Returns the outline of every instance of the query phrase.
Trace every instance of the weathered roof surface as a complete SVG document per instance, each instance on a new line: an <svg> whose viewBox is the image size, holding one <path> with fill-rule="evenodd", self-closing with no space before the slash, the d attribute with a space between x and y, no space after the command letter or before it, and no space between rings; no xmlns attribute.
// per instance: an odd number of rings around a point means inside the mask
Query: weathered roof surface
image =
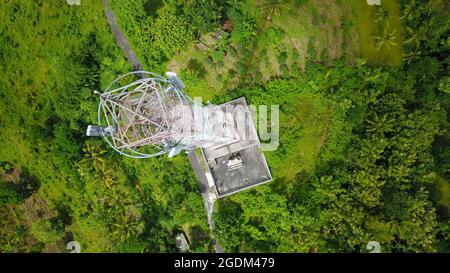
<svg viewBox="0 0 450 273"><path fill-rule="evenodd" d="M203 155L214 181L219 198L271 181L272 177L263 153L260 150L260 144L255 125L252 119L250 110L244 98L243 97L218 106L218 107L234 109L234 114L238 128L237 129L241 140L225 145L202 149ZM240 156L242 163L241 167L230 170L228 162Z"/></svg>
<svg viewBox="0 0 450 273"><path fill-rule="evenodd" d="M210 169L213 176L219 197L223 197L240 191L266 182L269 182L272 178L264 156L257 145L253 145L235 153L223 156L216 159L214 164L210 165ZM239 155L241 157L243 165L239 168L231 170L228 168L227 161L234 157L235 155Z"/></svg>

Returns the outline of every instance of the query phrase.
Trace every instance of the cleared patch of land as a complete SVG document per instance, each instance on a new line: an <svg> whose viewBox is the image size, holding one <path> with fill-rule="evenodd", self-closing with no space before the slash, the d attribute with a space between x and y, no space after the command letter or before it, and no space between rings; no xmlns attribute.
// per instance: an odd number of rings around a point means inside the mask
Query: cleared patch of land
<svg viewBox="0 0 450 273"><path fill-rule="evenodd" d="M301 6L290 4L280 10L280 15L274 16L269 20L262 16L257 23L256 34L252 41L245 46L231 42L223 57L216 58L217 50L223 39L227 39L226 33L219 32L204 34L197 43L187 50L175 56L168 63L166 68L180 73L187 84L187 92L192 96L201 96L205 102L215 95L221 95L242 85L264 84L270 79L276 77L288 77L303 72L308 61L325 63L330 65L335 60L345 56L350 62L354 62L355 56L354 52L358 51L357 36L356 28L349 27L345 28L342 27L345 21L353 20L351 3L346 1L335 1L315 0L308 1Z"/></svg>
<svg viewBox="0 0 450 273"><path fill-rule="evenodd" d="M357 20L357 26L359 29L359 39L360 51L363 58L367 59L369 64L387 66L398 65L402 63L403 55L403 29L400 8L396 0L383 0L381 6L368 6L365 1L352 0ZM382 45L378 44L383 41Z"/></svg>

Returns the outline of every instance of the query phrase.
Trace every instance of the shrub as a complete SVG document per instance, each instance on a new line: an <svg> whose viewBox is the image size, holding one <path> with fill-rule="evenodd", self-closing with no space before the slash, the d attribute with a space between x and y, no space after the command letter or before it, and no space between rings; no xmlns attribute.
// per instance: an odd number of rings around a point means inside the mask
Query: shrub
<svg viewBox="0 0 450 273"><path fill-rule="evenodd" d="M311 36L308 42L308 59L311 61L315 61L317 58L317 52L315 48L316 37L315 36Z"/></svg>
<svg viewBox="0 0 450 273"><path fill-rule="evenodd" d="M299 60L300 56L297 50L294 49L292 53L292 59L294 62Z"/></svg>
<svg viewBox="0 0 450 273"><path fill-rule="evenodd" d="M450 93L450 76L448 76L443 78L442 78L440 82L439 81L438 89L443 92L446 93Z"/></svg>
<svg viewBox="0 0 450 273"><path fill-rule="evenodd" d="M287 53L288 52L284 51L279 54L278 55L278 60L279 64L283 64L287 61L288 55L287 57Z"/></svg>
<svg viewBox="0 0 450 273"><path fill-rule="evenodd" d="M235 77L237 77L235 76L239 73L235 72L237 71L232 69L228 71L229 78L231 79Z"/></svg>
<svg viewBox="0 0 450 273"><path fill-rule="evenodd" d="M155 46L167 57L171 57L172 55L185 49L193 43L194 39L193 31L190 25L184 16L177 16L174 12L165 8L161 10L158 18L154 22L152 26L151 33Z"/></svg>
<svg viewBox="0 0 450 273"><path fill-rule="evenodd" d="M262 81L263 76L261 72L259 71L257 71L254 76L254 79L256 83L258 83Z"/></svg>
<svg viewBox="0 0 450 273"><path fill-rule="evenodd" d="M219 63L223 62L224 58L224 56L225 56L223 51L219 50L214 50L216 51L213 51L211 56L213 61L215 62L213 63Z"/></svg>
<svg viewBox="0 0 450 273"><path fill-rule="evenodd" d="M230 56L230 57L235 58L237 57L237 50L233 47L229 47L227 54L231 55Z"/></svg>
<svg viewBox="0 0 450 273"><path fill-rule="evenodd" d="M190 0L192 1L185 1L188 2L183 5L183 10L186 17L190 23L194 27L197 32L204 33L208 32L213 31L218 27L221 16L221 14L223 7L220 3L223 1L205 0Z"/></svg>
<svg viewBox="0 0 450 273"><path fill-rule="evenodd" d="M283 39L285 35L284 31L280 28L276 27L270 27L263 35L261 39L267 44L271 46L275 46L279 44Z"/></svg>
<svg viewBox="0 0 450 273"><path fill-rule="evenodd" d="M322 62L325 63L327 63L329 58L328 49L326 48L324 48L321 53L321 57L320 57Z"/></svg>
<svg viewBox="0 0 450 273"><path fill-rule="evenodd" d="M289 75L289 69L287 65L285 64L284 64L280 66L280 70L283 76L288 77Z"/></svg>
<svg viewBox="0 0 450 273"><path fill-rule="evenodd" d="M241 74L245 74L247 72L247 68L245 64L241 62L239 62L238 64L237 62L236 68L238 73Z"/></svg>
<svg viewBox="0 0 450 273"><path fill-rule="evenodd" d="M204 76L207 72L203 64L196 59L191 59L188 63L187 67L194 75L198 77L203 78Z"/></svg>

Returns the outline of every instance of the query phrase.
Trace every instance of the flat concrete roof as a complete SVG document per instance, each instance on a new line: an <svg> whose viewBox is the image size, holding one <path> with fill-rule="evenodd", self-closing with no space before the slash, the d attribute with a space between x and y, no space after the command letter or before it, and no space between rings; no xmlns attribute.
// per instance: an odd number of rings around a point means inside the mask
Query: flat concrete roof
<svg viewBox="0 0 450 273"><path fill-rule="evenodd" d="M248 106L244 97L217 106L220 107L234 107L235 111L235 117L238 124L241 138L239 141L220 146L202 149L204 160L214 180L217 192L219 198L271 181L272 177L263 153L260 150L260 144L256 129ZM242 160L242 166L234 169L230 169L227 162L238 157Z"/></svg>
<svg viewBox="0 0 450 273"><path fill-rule="evenodd" d="M264 156L260 150L258 145L254 145L236 152L214 159L214 163L208 164L216 186L219 197L223 197L240 191L266 182L269 182L272 178ZM233 170L229 170L227 163L230 159L237 157L238 155L242 161L242 167Z"/></svg>

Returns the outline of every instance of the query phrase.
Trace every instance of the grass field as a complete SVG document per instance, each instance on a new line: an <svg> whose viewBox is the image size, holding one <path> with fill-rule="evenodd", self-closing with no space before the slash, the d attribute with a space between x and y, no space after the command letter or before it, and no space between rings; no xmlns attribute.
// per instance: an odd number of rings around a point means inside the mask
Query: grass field
<svg viewBox="0 0 450 273"><path fill-rule="evenodd" d="M295 122L301 125L301 132L299 136L299 140L293 144L295 147L290 154L287 155L282 169L276 174L277 176L287 180L291 180L295 178L297 174L303 171L307 173L313 173L316 164L316 160L321 149L327 138L330 119L329 118L332 109L323 104L323 100L321 103L315 102L312 94L300 94L300 95L293 104L295 105ZM292 116L288 117L286 115L285 119L292 119Z"/></svg>
<svg viewBox="0 0 450 273"><path fill-rule="evenodd" d="M356 18L357 25L359 29L359 38L360 52L363 58L367 59L369 64L385 66L393 66L402 64L403 54L403 28L401 19L400 8L396 0L383 0L381 6L369 6L365 1L353 0L354 11ZM392 34L393 41L392 45L385 45L377 49L376 38L385 36L385 30L389 36ZM375 22L380 19L382 21Z"/></svg>

